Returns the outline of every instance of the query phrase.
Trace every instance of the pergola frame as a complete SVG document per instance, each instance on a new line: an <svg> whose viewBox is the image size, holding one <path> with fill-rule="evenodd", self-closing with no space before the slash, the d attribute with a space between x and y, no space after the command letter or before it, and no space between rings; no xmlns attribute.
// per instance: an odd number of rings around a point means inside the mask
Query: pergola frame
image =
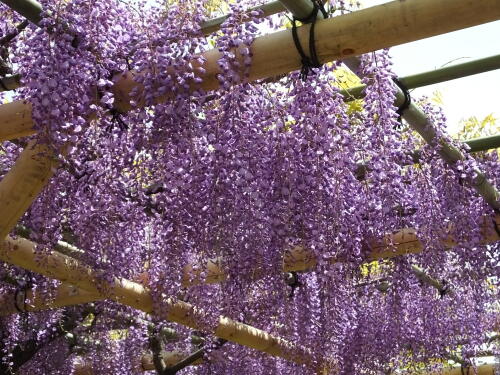
<svg viewBox="0 0 500 375"><path fill-rule="evenodd" d="M408 0L389 3L318 22L316 28L318 54L322 62L348 58L364 53L500 19L500 4L495 0L485 0L478 2L463 0ZM94 297L105 297L147 312L152 313L152 300L149 291L141 285L128 280L117 279L109 287L111 291L106 297L97 289L99 272L79 263L74 259L55 252L47 256L48 265L42 266L34 260L34 244L26 240L6 237L49 180L58 164L45 146L28 144L14 166L0 182L0 205L5 208L0 219L0 234L6 239L0 248L0 259L10 263L62 281L80 288ZM320 372L330 367L323 359L315 358L314 353L247 325L222 317L214 335L277 356L314 367ZM249 81L272 77L298 69L301 65L288 30L256 38L252 46L253 60ZM0 106L1 140L8 140L33 134L30 105L26 103L16 102ZM423 246L413 229L403 229L398 234L373 242L372 251L374 259L421 251ZM171 310L166 319L197 329L196 315L199 310L181 301L168 300ZM305 270L314 266L315 261L307 249L295 248L284 252L284 270ZM129 110L129 93L138 85L133 79L137 72L128 72L119 76L115 85L118 111ZM417 107L413 106L403 114L409 124L429 142L434 140L434 135L426 118ZM218 85L215 76L218 72L217 61L220 55L216 49L203 54L206 73L200 88L207 90L216 89ZM477 170L479 178L473 186L494 209L500 208L498 193L481 172ZM492 224L490 219L485 219L483 234L484 243L496 242L500 239L495 230L500 219L497 215ZM451 164L464 158L461 152L445 143L442 153L443 158ZM308 49L308 25L303 25L298 31L302 45ZM284 54L270 54L277 44L283 47ZM456 245L453 239L448 239L445 244L448 248ZM355 67L356 61L352 59L347 61L349 66ZM368 25L369 30L359 28L359 24ZM412 15L411 18L400 17L401 14ZM188 273L188 279L193 280L193 275ZM402 91L397 96L401 101ZM2 0L6 4L15 2ZM76 277L75 269L81 273ZM282 1L285 6L289 1Z"/></svg>

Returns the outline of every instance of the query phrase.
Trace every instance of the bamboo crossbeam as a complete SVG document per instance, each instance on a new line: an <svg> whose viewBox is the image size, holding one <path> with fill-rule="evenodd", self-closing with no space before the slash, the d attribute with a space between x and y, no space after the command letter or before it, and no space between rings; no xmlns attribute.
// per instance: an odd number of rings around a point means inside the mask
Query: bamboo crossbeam
<svg viewBox="0 0 500 375"><path fill-rule="evenodd" d="M8 91L17 89L19 86L20 88L21 82L20 83L21 76L18 74L14 75L12 75L4 77L0 77L0 92Z"/></svg>
<svg viewBox="0 0 500 375"><path fill-rule="evenodd" d="M34 0L1 0L3 3L23 16L31 22L37 25L41 19L42 5Z"/></svg>
<svg viewBox="0 0 500 375"><path fill-rule="evenodd" d="M424 244L419 240L417 231L412 228L406 228L387 235L381 239L368 241L368 245L366 251L366 257L367 261L392 258L398 256L420 253L424 250ZM203 283L216 283L224 281L226 277L220 260L209 260L206 264L200 265L189 264L185 268L184 272L183 285L188 286ZM305 271L313 269L317 264L317 260L312 252L300 246L298 246L284 252L283 261L283 272L300 271ZM500 214L497 214L493 220L485 217L483 223L481 232L482 238L481 243L486 244L500 241L500 237L495 230L495 224L500 228ZM441 243L445 248L450 249L458 245L458 244L451 236L444 234ZM333 263L339 262L343 259L330 258L329 261ZM203 272L206 276L205 278L201 277Z"/></svg>
<svg viewBox="0 0 500 375"><path fill-rule="evenodd" d="M414 229L406 228L387 235L383 238L378 240L372 240L367 247L367 261L390 258L410 254L415 254L424 250L424 245L418 238L418 234ZM189 264L184 267L182 281L184 288L205 283L212 284L224 282L227 276L222 265L222 259L212 259L203 264ZM27 306L27 311L40 311L55 307L69 306L78 303L92 302L103 298L79 289L80 296L69 285L62 284L62 292L58 291L53 302L35 298L34 302L30 302ZM283 265L283 272L299 271L298 272L308 271L315 268L317 261L312 253L302 247L297 247L284 252ZM500 238L495 229L495 223L500 229L500 215L496 215L494 220L485 217L482 227L482 244L498 242ZM411 270L419 280L435 288L440 292L445 292L446 285L431 277L415 265ZM18 312L14 305L16 293L11 293L0 296L5 306L4 311L0 310L0 316L12 314ZM447 236L442 242L445 248L452 248L458 244L451 238ZM254 277L258 278L263 276L258 271L260 266L256 263ZM328 260L333 263L343 260L332 258ZM64 290L73 290L70 294ZM383 286L384 291L387 286ZM34 293L29 291L27 293Z"/></svg>
<svg viewBox="0 0 500 375"><path fill-rule="evenodd" d="M30 241L21 238L15 239L8 237L0 244L0 259L6 262L76 286L91 293L97 293L101 296L148 313L153 313L153 298L150 291L140 284L124 279L115 279L110 283L103 281L102 274L96 271L74 259L55 252L40 259L35 259L35 244ZM297 363L315 366L314 356L309 350L250 326L221 316L218 325L213 333L217 337L249 347ZM163 302L169 306L168 313L165 319L199 330L205 328L200 326L198 317L204 312L185 302L169 299ZM108 291L105 296L98 285Z"/></svg>
<svg viewBox="0 0 500 375"><path fill-rule="evenodd" d="M494 135L472 139L465 142L470 148L469 152L476 152L485 151L489 149L495 149L500 147L500 134Z"/></svg>
<svg viewBox="0 0 500 375"><path fill-rule="evenodd" d="M54 171L55 164L51 157L51 153L47 146L43 144L37 144L32 140L22 152L9 172L3 178L0 182L0 205L1 209L0 222L0 239L3 239L14 227L18 221L48 182Z"/></svg>
<svg viewBox="0 0 500 375"><path fill-rule="evenodd" d="M496 55L480 59L471 61L420 73L399 78L399 81L409 90L434 84L478 74L495 70L500 69L500 55ZM341 94L348 100L360 99L364 97L364 91L367 85L361 85L346 90L342 90Z"/></svg>
<svg viewBox="0 0 500 375"><path fill-rule="evenodd" d="M450 164L454 164L459 161L465 159L465 155L459 150L452 145L438 138L436 129L429 119L417 105L411 103L408 109L404 111L403 118L407 121L411 128L420 134L428 144L438 144L441 146L439 153L444 160ZM476 176L469 183L484 200L495 210L500 210L500 194L493 185L486 177L482 171L476 168L475 172ZM398 87L397 98L401 104L404 100L404 94Z"/></svg>
<svg viewBox="0 0 500 375"><path fill-rule="evenodd" d="M317 21L315 30L317 51L320 61L324 63L338 59L342 59L381 49L493 21L500 19L500 4L495 0L484 0L480 2L472 2L468 0L406 0L387 3L329 19ZM284 30L256 38L251 48L253 55L249 81L273 77L299 69L301 65L300 59L293 42L290 30ZM126 72L116 76L115 90L117 111L125 112L130 109L130 93L135 87L141 92L141 88L134 80L136 72ZM218 61L221 55L217 48L203 53L204 62L203 67L205 73L199 76L204 80L200 86L193 85L193 89L213 90L219 86L216 76L219 72ZM17 109L17 113L3 113L0 119L12 123L19 123L20 131L0 131L0 140L11 139L32 126L31 119L17 118L30 112L29 104L19 103ZM309 25L298 27L298 34L304 50L308 50L309 37ZM166 100L167 96L158 98L159 101ZM279 49L280 53L274 53Z"/></svg>
<svg viewBox="0 0 500 375"><path fill-rule="evenodd" d="M0 295L0 316L6 316L22 312L27 312L40 311L49 309L75 305L97 301L103 299L100 294L86 291L68 284L62 284L55 289L55 294L52 299L48 299L43 289L29 289L26 291L20 291L8 293Z"/></svg>
<svg viewBox="0 0 500 375"><path fill-rule="evenodd" d="M317 21L315 30L317 54L321 62L333 61L441 34L497 20L500 16L500 4L495 0L484 0L480 2L472 2L468 0L407 0L405 1L394 1L329 19ZM301 60L294 45L290 30L285 30L254 39L252 46L252 65L249 72L249 81L273 77L299 69L301 65ZM221 56L219 50L210 50L202 55L206 59L203 67L206 73L200 76L204 80L201 85L192 87L207 90L217 89L218 85L216 75L220 73L217 62ZM117 109L123 111L130 109L129 94L133 88L141 89L133 80L133 74L122 75L115 86L117 103ZM298 27L298 35L304 50L309 50L309 25ZM274 53L279 49L280 53Z"/></svg>
<svg viewBox="0 0 500 375"><path fill-rule="evenodd" d="M41 14L43 9L41 4L34 0L0 0L2 2L15 11L26 18L37 26L41 19ZM262 12L259 16L261 18L267 17L284 11L286 10L279 1L273 1L261 5L250 8L247 12L256 11ZM208 35L219 30L222 23L227 19L229 15L226 15L205 21L200 26L200 28L205 35Z"/></svg>
<svg viewBox="0 0 500 375"><path fill-rule="evenodd" d="M475 367L477 368L471 367L467 368L457 367L449 369L445 369L437 372L427 373L429 375L495 375L495 366L490 364L486 365L483 365ZM422 373L411 373L415 375Z"/></svg>
<svg viewBox="0 0 500 375"><path fill-rule="evenodd" d="M311 0L304 1L300 0L279 0L279 1L287 11L291 12L296 19L301 19L305 20L309 18L314 8ZM319 19L323 19L323 14L320 12L318 12L317 17Z"/></svg>
<svg viewBox="0 0 500 375"><path fill-rule="evenodd" d="M94 375L95 373L92 368L92 364L88 361L80 357L74 360L74 375ZM183 359L189 354L179 351L170 351L168 352L163 352L161 356L164 363L168 366L172 366ZM141 369L144 371L154 371L155 369L152 356L151 354L143 354L141 360ZM199 365L203 363L200 359L191 365Z"/></svg>

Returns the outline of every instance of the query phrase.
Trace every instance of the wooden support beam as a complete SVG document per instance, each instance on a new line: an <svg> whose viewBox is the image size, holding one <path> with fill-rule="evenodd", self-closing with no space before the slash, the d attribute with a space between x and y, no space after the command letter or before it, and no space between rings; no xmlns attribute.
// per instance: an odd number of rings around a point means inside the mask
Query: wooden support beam
<svg viewBox="0 0 500 375"><path fill-rule="evenodd" d="M496 0L482 0L481 2L469 0L407 0L394 1L330 19L318 21L315 28L316 42L319 59L323 63L339 59L344 59L357 55L485 23L500 19L500 3ZM252 81L276 76L296 70L301 67L300 58L294 45L290 29L255 38L251 49L253 54L249 80ZM133 80L138 73L127 72L116 75L115 80L116 109L124 113L130 109L130 92L135 88L141 91L141 87ZM19 118L30 111L28 103L18 103L15 111L3 110L3 116L0 116L0 124L5 120L19 124L19 128L0 132L0 140L13 139L32 126L31 119ZM221 56L217 48L203 53L204 62L203 66L205 73L199 76L203 79L202 85L193 85L192 89L212 90L218 88L218 81L216 75L220 73L217 62ZM308 50L309 36L309 25L298 27L298 34L304 50ZM169 98L165 96L157 99L161 101Z"/></svg>
<svg viewBox="0 0 500 375"><path fill-rule="evenodd" d="M0 245L0 260L76 286L91 293L96 293L122 304L138 309L147 313L153 313L153 298L150 291L140 284L124 279L115 279L110 283L104 282L100 271L96 271L74 259L55 252L40 259L40 255L35 258L35 244L30 241L21 238L15 239L8 237ZM292 343L251 326L220 316L218 325L212 333L218 337L236 343L279 357L301 364L316 367L315 358L312 352L308 349ZM207 328L200 326L199 317L203 315L203 311L185 302L168 299L163 302L169 306L168 314L162 318L184 325L197 330ZM102 294L102 290L107 290L106 296Z"/></svg>

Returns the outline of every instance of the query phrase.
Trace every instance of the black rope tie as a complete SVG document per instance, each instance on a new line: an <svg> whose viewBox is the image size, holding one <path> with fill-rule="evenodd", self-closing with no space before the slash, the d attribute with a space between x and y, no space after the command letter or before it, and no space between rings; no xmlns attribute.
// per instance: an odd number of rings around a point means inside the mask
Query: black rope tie
<svg viewBox="0 0 500 375"><path fill-rule="evenodd" d="M120 112L116 109L114 108L110 110L110 114L112 115L112 120L111 125L108 126L107 129L108 132L112 132L113 124L117 124L119 129L122 131L128 130L128 126L122 117L123 113Z"/></svg>
<svg viewBox="0 0 500 375"><path fill-rule="evenodd" d="M322 65L318 59L315 43L315 35L314 33L318 12L321 11L325 19L328 15L322 3L317 0L312 0L313 4L313 9L311 13L308 17L300 19L300 18L293 17L292 22L292 34L294 43L301 58L302 66L300 75L301 79L305 81L310 74L315 74L313 68L320 68ZM297 21L304 23L311 23L309 37L309 56L306 55L298 37L297 28Z"/></svg>
<svg viewBox="0 0 500 375"><path fill-rule="evenodd" d="M287 272L285 275L285 280L287 284L287 285L291 287L291 289L290 293L288 297L291 299L294 295L296 287L297 289L301 284L299 278L299 276L297 272L291 271L293 272Z"/></svg>
<svg viewBox="0 0 500 375"><path fill-rule="evenodd" d="M24 289L18 289L15 291L14 300L14 305L17 311L21 313L26 311L26 293Z"/></svg>
<svg viewBox="0 0 500 375"><path fill-rule="evenodd" d="M404 95L404 101L399 107L396 112L399 115L398 120L401 124L395 128L400 128L402 123L402 115L405 110L408 109L411 103L411 96L408 89L407 88L399 79L395 77L393 80L396 85L396 86L400 88Z"/></svg>
<svg viewBox="0 0 500 375"><path fill-rule="evenodd" d="M492 219L494 229L498 236L500 237L500 229L497 222L495 218Z"/></svg>
<svg viewBox="0 0 500 375"><path fill-rule="evenodd" d="M2 89L2 91L9 91L9 89L5 84L2 77L1 79L0 77L0 86Z"/></svg>

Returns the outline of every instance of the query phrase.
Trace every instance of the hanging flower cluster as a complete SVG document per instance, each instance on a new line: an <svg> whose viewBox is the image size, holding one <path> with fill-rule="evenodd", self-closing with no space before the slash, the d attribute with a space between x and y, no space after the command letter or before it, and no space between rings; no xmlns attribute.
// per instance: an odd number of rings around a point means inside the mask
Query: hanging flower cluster
<svg viewBox="0 0 500 375"><path fill-rule="evenodd" d="M220 342L210 335L222 314L311 349L317 361L342 374L398 373L459 357L464 366L485 347L499 353L489 335L499 330L498 311L499 244L480 243L495 213L470 186L478 167L495 183L500 175L495 152L450 165L439 158L440 143L427 145L398 118L389 52L381 51L362 56L359 74L367 86L363 101L351 107L340 93L341 63L327 64L303 81L297 71L286 77L250 82L253 40L262 29L279 28L269 21L264 28L260 11L244 11L256 4L241 2L231 8L229 16L208 42L201 26L213 4L209 0L169 1L127 1L43 0L43 21L26 29L9 46L9 59L23 80L13 99L31 102L37 134L30 141L48 144L58 159L58 171L15 229L39 244L38 252L61 251L62 240L69 255L101 271L102 282L121 277L142 283L153 292L155 314L148 315L110 301L4 316L0 325L4 369L34 374L76 374L87 370L97 374L139 374L159 367L161 353L181 353L179 360L200 348L205 348L202 363L182 370L182 374L312 374L313 370L230 343ZM4 295L31 288L50 301L60 283L3 263L0 269L0 292ZM370 262L382 238L403 228L414 228L424 246L423 252ZM170 299L188 302L204 310L199 317L203 331L194 331L157 319L169 313ZM27 141L5 142L0 153L1 176L7 173ZM424 100L421 107L437 129L439 139L447 139L443 114ZM0 38L21 20L0 4ZM217 77L206 77L204 51L219 54ZM305 254L308 265L293 273L294 256ZM204 89L207 79L216 79L219 89L208 91ZM122 95L123 80L134 86L129 96ZM216 281L207 269L207 263L219 269ZM342 1L331 0L330 7L346 8ZM449 250L449 237L461 244ZM414 151L419 150L419 163L414 163Z"/></svg>

